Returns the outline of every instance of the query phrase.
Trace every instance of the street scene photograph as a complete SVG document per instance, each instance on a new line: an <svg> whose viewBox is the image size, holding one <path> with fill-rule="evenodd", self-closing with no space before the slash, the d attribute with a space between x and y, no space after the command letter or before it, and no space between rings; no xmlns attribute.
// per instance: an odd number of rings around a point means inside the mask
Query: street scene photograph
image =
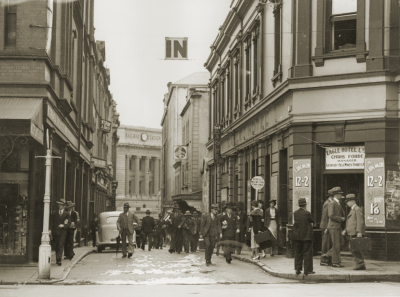
<svg viewBox="0 0 400 297"><path fill-rule="evenodd" d="M195 295L208 297L279 296L400 296L400 2L396 0L0 0L0 297L127 296L133 295L170 297Z"/></svg>

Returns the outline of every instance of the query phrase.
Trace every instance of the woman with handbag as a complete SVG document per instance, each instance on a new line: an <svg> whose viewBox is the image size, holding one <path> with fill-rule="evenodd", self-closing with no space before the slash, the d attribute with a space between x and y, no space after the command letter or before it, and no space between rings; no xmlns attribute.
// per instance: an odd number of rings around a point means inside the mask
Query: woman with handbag
<svg viewBox="0 0 400 297"><path fill-rule="evenodd" d="M279 233L282 229L281 224L281 217L279 212L276 208L276 200L274 199L269 202L270 207L265 211L264 220L264 227L270 231L276 240L271 248L271 257L273 257L275 253L274 254L274 249L277 253Z"/></svg>
<svg viewBox="0 0 400 297"><path fill-rule="evenodd" d="M255 240L255 235L262 233L264 229L262 221L263 217L263 213L261 209L258 208L258 202L254 200L254 201L251 202L252 210L249 215L247 224L247 228L251 234L251 239L252 259L257 260L261 258L258 254L258 248L262 248L260 249L263 250L266 248L266 242L264 243L265 242L258 244Z"/></svg>

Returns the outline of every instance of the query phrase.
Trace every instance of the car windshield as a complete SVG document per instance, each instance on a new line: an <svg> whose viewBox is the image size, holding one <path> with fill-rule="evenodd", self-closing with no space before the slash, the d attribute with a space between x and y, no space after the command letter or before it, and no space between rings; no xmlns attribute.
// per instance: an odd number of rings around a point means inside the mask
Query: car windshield
<svg viewBox="0 0 400 297"><path fill-rule="evenodd" d="M119 218L114 216L112 217L107 217L106 222L107 223L116 223L118 219Z"/></svg>

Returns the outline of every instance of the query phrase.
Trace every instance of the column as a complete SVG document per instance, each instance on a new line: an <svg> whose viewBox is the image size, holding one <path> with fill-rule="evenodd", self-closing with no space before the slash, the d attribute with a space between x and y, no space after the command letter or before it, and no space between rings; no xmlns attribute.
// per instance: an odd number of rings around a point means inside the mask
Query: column
<svg viewBox="0 0 400 297"><path fill-rule="evenodd" d="M234 157L229 157L228 160L228 200L229 202L233 202L234 200Z"/></svg>
<svg viewBox="0 0 400 297"><path fill-rule="evenodd" d="M265 169L264 171L265 165L265 143L266 142L262 141L258 143L258 162L257 175L262 177L264 180L265 182ZM263 188L259 190L258 195L259 195L259 199L267 203L267 202L265 199L265 189L266 187L265 184Z"/></svg>
<svg viewBox="0 0 400 297"><path fill-rule="evenodd" d="M127 154L126 156L125 161L125 197L126 199L129 195L129 164L130 158Z"/></svg>
<svg viewBox="0 0 400 297"><path fill-rule="evenodd" d="M244 197L244 182L243 184L244 178L244 166L243 155L243 151L239 151L238 156L238 202L245 202Z"/></svg>
<svg viewBox="0 0 400 297"><path fill-rule="evenodd" d="M149 197L149 163L150 157L145 157L145 171L144 169L145 173L145 196Z"/></svg>
<svg viewBox="0 0 400 297"><path fill-rule="evenodd" d="M136 156L135 169L135 188L136 196L139 197L140 189L140 162L141 158L140 156Z"/></svg>
<svg viewBox="0 0 400 297"><path fill-rule="evenodd" d="M216 201L219 206L221 206L221 164L220 166L217 162L216 164L216 197Z"/></svg>
<svg viewBox="0 0 400 297"><path fill-rule="evenodd" d="M66 174L67 156L69 143L66 143L64 149L62 153L62 184L61 182L62 188L62 196L67 202L67 200L71 200L71 197L66 197Z"/></svg>
<svg viewBox="0 0 400 297"><path fill-rule="evenodd" d="M154 192L157 196L158 195L160 187L159 186L159 182L160 172L159 168L160 164L160 158L155 158L154 161L155 161L154 172Z"/></svg>

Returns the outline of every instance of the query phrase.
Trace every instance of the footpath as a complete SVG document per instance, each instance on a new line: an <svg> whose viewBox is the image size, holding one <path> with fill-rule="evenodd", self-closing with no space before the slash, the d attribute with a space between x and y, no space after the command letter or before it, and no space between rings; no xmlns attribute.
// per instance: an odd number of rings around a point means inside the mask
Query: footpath
<svg viewBox="0 0 400 297"><path fill-rule="evenodd" d="M48 280L38 280L38 263L27 264L21 265L12 265L0 264L0 285L17 285L30 284L28 285L37 284L51 284L63 281L68 275L73 267L86 256L95 251L93 247L82 247L78 248L74 248L75 255L72 260L62 260L62 266L57 266L56 261L55 252L52 252L51 267L51 278Z"/></svg>
<svg viewBox="0 0 400 297"><path fill-rule="evenodd" d="M285 254L272 257L267 254L265 258L262 258L260 253L260 260L251 260L251 251L242 251L241 255L232 255L233 258L257 265L266 272L274 276L282 278L315 282L368 282L381 281L400 282L400 262L389 262L369 260L365 260L366 270L357 271L353 270L355 265L353 256L342 256L342 264L346 267L340 268L336 268L329 266L320 266L320 256L316 256L313 261L315 274L311 274L306 277L304 274L296 275L294 268L294 259L286 258Z"/></svg>

